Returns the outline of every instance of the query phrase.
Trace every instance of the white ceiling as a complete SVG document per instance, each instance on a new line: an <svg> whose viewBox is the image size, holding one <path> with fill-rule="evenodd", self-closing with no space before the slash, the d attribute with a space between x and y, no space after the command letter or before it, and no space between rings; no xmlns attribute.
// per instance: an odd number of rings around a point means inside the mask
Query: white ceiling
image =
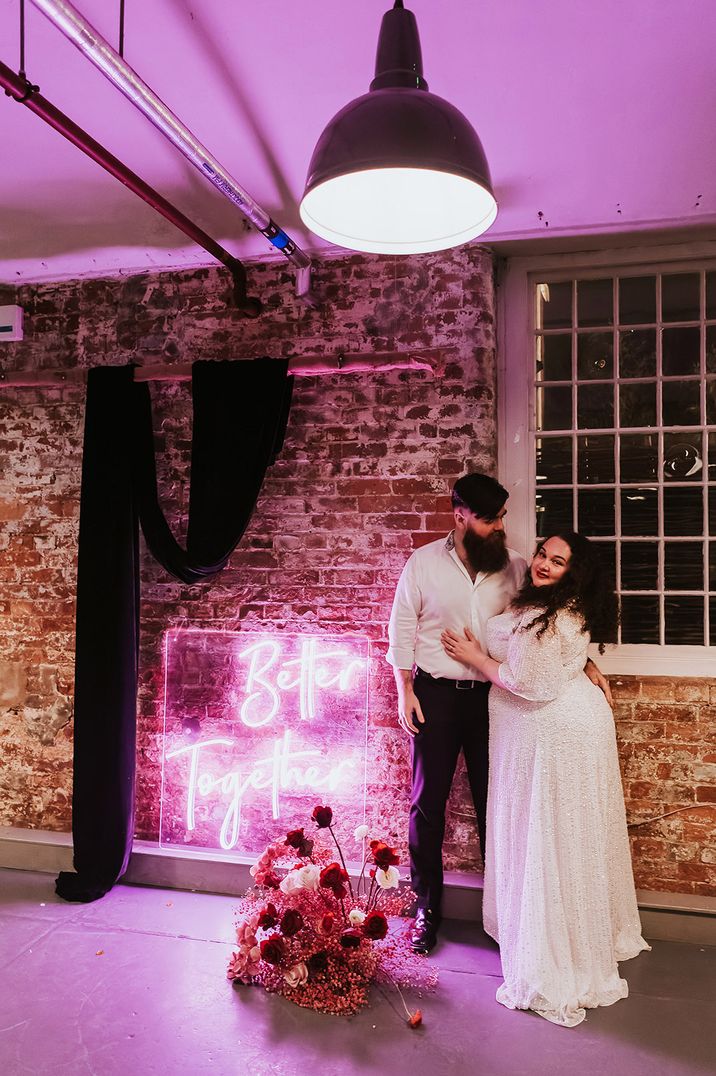
<svg viewBox="0 0 716 1076"><path fill-rule="evenodd" d="M421 34L425 72L431 90L458 106L478 129L490 164L501 212L486 242L671 228L703 228L716 224L716 3L712 0L444 0L411 0ZM371 78L380 19L392 0L258 0L126 0L125 58L241 184L306 250L321 248L300 225L297 208L314 143L328 119L348 101L366 91ZM0 96L0 282L10 282L213 262L211 258L20 104ZM84 57L26 0L26 70L43 94L236 255L263 256L272 250L265 238L248 231L242 217ZM16 71L18 64L19 0L0 0L0 59ZM120 0L76 0L76 7L116 46Z"/></svg>

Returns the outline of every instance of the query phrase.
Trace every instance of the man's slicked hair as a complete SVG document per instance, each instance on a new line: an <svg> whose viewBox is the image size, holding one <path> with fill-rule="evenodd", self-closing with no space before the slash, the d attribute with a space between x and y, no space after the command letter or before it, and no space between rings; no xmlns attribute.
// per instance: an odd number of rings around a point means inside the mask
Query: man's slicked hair
<svg viewBox="0 0 716 1076"><path fill-rule="evenodd" d="M457 480L452 491L452 508L464 507L471 511L476 517L489 521L495 519L507 500L509 495L507 490L495 479L487 475L475 472L463 476Z"/></svg>

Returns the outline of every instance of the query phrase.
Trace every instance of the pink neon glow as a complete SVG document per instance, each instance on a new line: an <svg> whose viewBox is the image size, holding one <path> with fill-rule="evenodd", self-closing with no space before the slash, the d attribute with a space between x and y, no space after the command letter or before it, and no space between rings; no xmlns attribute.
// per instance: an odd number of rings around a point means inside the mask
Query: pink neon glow
<svg viewBox="0 0 716 1076"><path fill-rule="evenodd" d="M364 805L369 641L360 638L282 635L177 629L165 635L165 726L163 748L161 843L254 855L281 830L304 824L316 802L328 800L358 825L362 821Z"/></svg>

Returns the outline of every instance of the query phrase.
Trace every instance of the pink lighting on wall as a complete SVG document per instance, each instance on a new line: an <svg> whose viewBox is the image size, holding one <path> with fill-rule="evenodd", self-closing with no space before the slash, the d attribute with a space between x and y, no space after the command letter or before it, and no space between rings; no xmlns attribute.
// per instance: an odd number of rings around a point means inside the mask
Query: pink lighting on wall
<svg viewBox="0 0 716 1076"><path fill-rule="evenodd" d="M329 799L347 821L362 823L364 814L369 640L351 636L309 636L186 629L172 629L165 634L165 693L160 844L253 857L278 833L305 824L315 804Z"/></svg>

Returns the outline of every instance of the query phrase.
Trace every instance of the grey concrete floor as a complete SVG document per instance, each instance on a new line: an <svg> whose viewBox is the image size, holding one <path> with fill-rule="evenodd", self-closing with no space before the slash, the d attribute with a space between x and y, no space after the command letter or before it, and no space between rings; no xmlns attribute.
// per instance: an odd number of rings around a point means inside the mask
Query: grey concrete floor
<svg viewBox="0 0 716 1076"><path fill-rule="evenodd" d="M434 957L441 970L438 990L420 1001L426 1022L420 1030L408 1030L392 1000L375 991L371 1006L350 1020L314 1014L255 988L233 988L224 977L232 940L235 898L166 890L119 886L100 902L87 906L66 904L54 895L53 878L43 874L0 869L0 1076L31 1074L114 1076L204 1076L271 1076L275 1074L335 1076L376 1072L397 1076L440 1076L457 1073L497 1076L592 1076L679 1076L716 1071L716 948L656 941L652 951L621 967L630 985L630 997L609 1008L592 1011L577 1029L559 1028L530 1013L506 1011L493 1000L501 975L498 949L475 924L448 922Z"/></svg>

